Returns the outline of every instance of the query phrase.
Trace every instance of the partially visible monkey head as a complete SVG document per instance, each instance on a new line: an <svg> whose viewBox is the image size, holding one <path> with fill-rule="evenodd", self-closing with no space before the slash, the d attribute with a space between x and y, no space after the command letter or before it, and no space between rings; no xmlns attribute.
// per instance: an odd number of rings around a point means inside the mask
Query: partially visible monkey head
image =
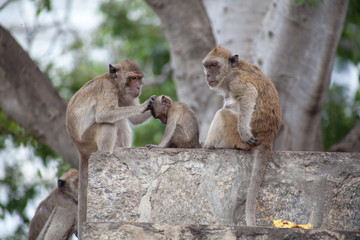
<svg viewBox="0 0 360 240"><path fill-rule="evenodd" d="M204 69L206 80L210 88L220 88L226 75L230 74L232 69L237 67L239 62L239 57L237 54L233 54L228 50L224 48L219 45L215 48L204 58L202 62Z"/></svg>
<svg viewBox="0 0 360 240"><path fill-rule="evenodd" d="M173 102L170 97L162 95L156 97L153 102L151 102L149 106L151 113L153 117L159 119L162 123L166 125L167 123L167 114L168 110L172 103Z"/></svg>
<svg viewBox="0 0 360 240"><path fill-rule="evenodd" d="M115 65L109 64L109 73L110 77L114 79L117 82L119 89L124 90L130 96L134 97L134 98L138 97L141 93L141 89L144 75L141 69L138 64L137 65L134 61L126 59L128 60L125 60L121 61Z"/></svg>
<svg viewBox="0 0 360 240"><path fill-rule="evenodd" d="M67 194L68 195L72 196L77 202L78 198L78 193L79 179L79 175L78 170L74 169L71 169L65 173L58 179L58 183L57 186L59 190L60 191Z"/></svg>

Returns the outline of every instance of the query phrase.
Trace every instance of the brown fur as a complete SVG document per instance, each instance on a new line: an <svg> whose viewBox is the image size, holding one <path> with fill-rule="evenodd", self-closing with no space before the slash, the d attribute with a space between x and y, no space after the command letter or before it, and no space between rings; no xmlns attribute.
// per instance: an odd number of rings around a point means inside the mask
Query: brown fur
<svg viewBox="0 0 360 240"><path fill-rule="evenodd" d="M154 118L160 119L163 124L166 124L166 129L162 139L158 145L148 145L148 147L157 147L180 148L197 148L201 147L199 143L199 132L198 121L195 112L189 107L185 104L181 102L173 102L169 97L165 96L158 96L149 107L151 111Z"/></svg>
<svg viewBox="0 0 360 240"><path fill-rule="evenodd" d="M204 145L207 148L235 148L252 151L253 159L253 167L247 196L245 218L247 225L256 225L255 212L256 200L267 164L271 154L272 147L281 125L281 117L282 117L278 94L273 83L267 78L257 66L243 60L239 60L237 55L233 54L228 50L219 46L210 52L203 61L206 76L209 86L224 95L226 101L223 108L217 112L210 127L208 135Z"/></svg>
<svg viewBox="0 0 360 240"><path fill-rule="evenodd" d="M78 194L78 185L79 177L77 169L71 169L63 175L60 179L66 181L61 191L58 187L54 188L47 198L40 203L36 210L35 214L30 223L29 229L28 240L35 240L41 231L45 224L55 207L61 207L71 209L76 216L78 208L77 204Z"/></svg>
<svg viewBox="0 0 360 240"><path fill-rule="evenodd" d="M134 62L130 60L124 60L115 65L109 65L109 72L96 77L92 80L86 83L70 100L67 108L66 117L66 125L68 133L71 139L80 153L80 176L79 209L79 224L86 220L86 201L88 174L88 160L91 154L98 150L106 151L112 153L115 148L122 147L130 147L132 144L132 130L128 122L129 119L133 124L139 124L147 120L151 115L149 111L144 112L151 99L140 105L138 96L141 94L141 89L143 73L138 65Z"/></svg>

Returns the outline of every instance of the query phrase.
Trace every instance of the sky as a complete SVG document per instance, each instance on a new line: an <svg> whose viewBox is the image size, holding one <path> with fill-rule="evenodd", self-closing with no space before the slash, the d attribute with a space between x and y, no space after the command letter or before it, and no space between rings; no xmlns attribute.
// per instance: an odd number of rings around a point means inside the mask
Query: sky
<svg viewBox="0 0 360 240"><path fill-rule="evenodd" d="M37 18L35 15L36 10L32 1L28 0L18 0L10 3L2 10L0 10L0 24L9 30L24 49L28 51L31 57L39 62L40 69L45 67L48 63L56 60L57 67L71 68L73 57L71 54L64 54L64 52L73 39L73 35L68 32L75 32L85 39L91 39L91 35L94 30L100 24L102 17L98 10L99 0L88 0L88 1L76 0L50 1L53 5L50 14L43 10ZM46 167L42 164L42 160L35 156L33 150L29 147L14 147L11 141L7 141L5 150L0 151L0 179L4 174L5 162L12 164L19 164L23 170L24 174L24 181L41 181L56 182L56 173L57 165L56 161ZM359 66L350 64L342 69L336 69L332 74L332 83L335 83L347 85L349 90L349 97L353 97L358 87L358 82ZM18 224L19 220L16 216L7 215L6 221L0 220L0 238L14 231ZM49 189L42 189L40 194L34 201L30 203L26 210L29 217L33 216L37 205L49 193ZM107 57L104 50L94 49L92 56L105 62ZM6 189L0 187L0 200L7 199ZM47 173L44 179L40 179L37 174L38 169ZM31 33L33 37L33 41L29 41L25 33ZM7 0L0 0L1 7ZM66 32L59 37L57 35L61 32ZM43 31L36 31L40 26Z"/></svg>

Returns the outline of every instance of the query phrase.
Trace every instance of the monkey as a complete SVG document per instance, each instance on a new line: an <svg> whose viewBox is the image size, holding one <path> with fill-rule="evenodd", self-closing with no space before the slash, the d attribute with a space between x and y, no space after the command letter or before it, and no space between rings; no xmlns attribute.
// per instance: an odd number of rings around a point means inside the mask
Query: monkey
<svg viewBox="0 0 360 240"><path fill-rule="evenodd" d="M211 124L204 145L205 148L233 148L251 151L253 160L253 164L247 196L245 210L245 221L247 226L256 226L256 201L271 153L274 142L280 129L282 118L282 111L280 106L278 93L273 83L262 72L258 67L244 60L239 59L239 55L232 52L220 46L216 46L202 61L205 74L205 79L209 87L224 96L224 107L217 111Z"/></svg>
<svg viewBox="0 0 360 240"><path fill-rule="evenodd" d="M88 160L92 152L100 150L112 153L115 148L122 147L131 147L133 141L132 130L128 121L134 124L139 124L144 122L151 117L150 111L146 111L148 103L152 101L153 97L141 104L139 102L139 96L141 93L144 75L140 67L134 61L126 59L121 61L115 65L109 64L109 71L96 77L88 82L75 93L69 101L66 112L66 125L67 131L72 141L80 154L80 176L79 199L79 225L86 220L87 198L88 174Z"/></svg>
<svg viewBox="0 0 360 240"><path fill-rule="evenodd" d="M41 231L55 207L61 207L69 209L73 211L76 217L77 216L78 206L78 190L79 174L77 169L71 169L59 178L57 183L57 187L53 189L46 199L45 199L39 204L37 208L34 216L31 221L29 227L28 240L36 240ZM78 226L74 226L75 228Z"/></svg>
<svg viewBox="0 0 360 240"><path fill-rule="evenodd" d="M201 146L199 142L199 130L198 121L195 112L189 107L185 103L179 102L173 102L171 98L167 96L161 95L163 96L157 96L153 101L149 103L148 107L150 110L153 117L159 119L166 127L164 134L159 144L157 145L148 144L147 147L150 148L156 147L175 148L200 148Z"/></svg>

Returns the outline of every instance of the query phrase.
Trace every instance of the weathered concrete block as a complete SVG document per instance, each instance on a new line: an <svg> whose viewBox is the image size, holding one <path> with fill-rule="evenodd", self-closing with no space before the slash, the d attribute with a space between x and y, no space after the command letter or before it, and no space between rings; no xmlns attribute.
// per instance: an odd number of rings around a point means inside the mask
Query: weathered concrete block
<svg viewBox="0 0 360 240"><path fill-rule="evenodd" d="M342 231L316 230L292 229L280 229L260 227L230 226L210 225L174 225L162 224L140 223L84 223L84 239L109 240L133 240L191 240L195 239L212 240L278 240L282 239L291 240L307 240L311 239L316 240L353 240L360 239L360 232Z"/></svg>
<svg viewBox="0 0 360 240"><path fill-rule="evenodd" d="M145 222L175 224L201 224L244 225L244 209L252 162L250 153L236 150L171 149L122 148L116 151L113 155L102 152L93 153L89 161L89 178L87 222ZM259 196L259 204L257 214L257 225L272 226L272 219L284 219L301 224L311 223L316 228L348 230L359 230L360 220L360 153L287 152L273 152Z"/></svg>

